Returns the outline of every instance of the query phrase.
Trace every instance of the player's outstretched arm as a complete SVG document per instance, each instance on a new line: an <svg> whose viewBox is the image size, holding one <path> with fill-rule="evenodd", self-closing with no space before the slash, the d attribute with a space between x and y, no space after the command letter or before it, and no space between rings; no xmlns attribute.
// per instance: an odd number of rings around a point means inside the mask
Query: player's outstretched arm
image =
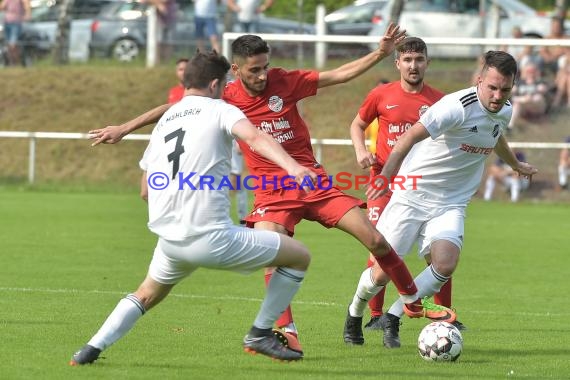
<svg viewBox="0 0 570 380"><path fill-rule="evenodd" d="M404 159L415 144L429 137L429 133L422 123L417 122L399 138L391 152L382 170L380 177L376 180L375 185L371 184L366 191L366 196L370 199L375 199L387 192L389 188L388 184L383 183L383 178L385 178L389 181L396 175Z"/></svg>
<svg viewBox="0 0 570 380"><path fill-rule="evenodd" d="M156 123L162 116L173 104L164 104L153 109L137 117L118 126L108 126L101 129L89 130L89 138L94 140L92 147L101 143L108 144L114 144L120 141L125 136L130 133L147 125Z"/></svg>
<svg viewBox="0 0 570 380"><path fill-rule="evenodd" d="M538 169L531 165L525 162L520 162L517 158L515 154L509 146L507 141L505 137L501 135L498 140L496 145L494 149L498 156L515 171L519 173L522 176L530 178L539 171Z"/></svg>
<svg viewBox="0 0 570 380"><path fill-rule="evenodd" d="M296 161L268 134L259 130L247 119L242 119L235 124L232 129L232 134L243 141L257 153L269 159L287 171L289 175L293 176L298 184L306 183L308 177L314 184L317 179L316 173L301 165Z"/></svg>
<svg viewBox="0 0 570 380"><path fill-rule="evenodd" d="M368 124L362 120L358 113L351 124L350 129L350 133L353 144L355 151L357 162L361 168L368 168L376 163L376 155L368 151L366 147L365 136L365 131L368 126Z"/></svg>
<svg viewBox="0 0 570 380"><path fill-rule="evenodd" d="M405 30L401 30L396 24L390 23L385 33L380 40L378 49L359 59L352 61L337 68L329 71L320 72L318 86L320 88L342 83L349 81L365 72L380 61L391 54L395 50L395 46L405 38L406 34Z"/></svg>

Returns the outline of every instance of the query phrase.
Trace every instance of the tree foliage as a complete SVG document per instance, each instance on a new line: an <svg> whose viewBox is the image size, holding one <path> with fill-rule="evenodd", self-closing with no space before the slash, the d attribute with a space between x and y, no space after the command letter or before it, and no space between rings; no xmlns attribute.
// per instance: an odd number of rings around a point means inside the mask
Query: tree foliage
<svg viewBox="0 0 570 380"><path fill-rule="evenodd" d="M302 18L304 22L313 23L315 22L315 17L317 5L321 4L325 5L326 11L327 14L344 6L352 4L355 0L279 0L275 0L271 8L266 13L268 16L285 18L290 19L298 19L299 13L299 3L302 3Z"/></svg>

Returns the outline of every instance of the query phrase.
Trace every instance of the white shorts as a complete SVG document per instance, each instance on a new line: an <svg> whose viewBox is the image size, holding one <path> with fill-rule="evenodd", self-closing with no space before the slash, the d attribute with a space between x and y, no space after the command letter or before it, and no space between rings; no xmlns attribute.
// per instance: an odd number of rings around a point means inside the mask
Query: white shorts
<svg viewBox="0 0 570 380"><path fill-rule="evenodd" d="M431 244L438 240L446 240L461 248L463 243L465 211L464 207L449 207L429 208L416 206L403 199L398 199L393 196L381 215L376 227L383 235L399 256L405 256L410 252L414 243L418 243L418 255L422 257L430 253Z"/></svg>
<svg viewBox="0 0 570 380"><path fill-rule="evenodd" d="M181 241L169 241L159 238L149 269L148 274L156 281L163 284L176 284L200 267L233 271L247 274L261 268L267 267L277 255L281 240L280 235L275 232L250 229L236 226L226 230L217 230Z"/></svg>
<svg viewBox="0 0 570 380"><path fill-rule="evenodd" d="M237 149L238 145L236 141L234 139L232 146L232 152L231 167L230 172L231 174L235 174L237 175L242 174L243 170L244 164L243 154Z"/></svg>

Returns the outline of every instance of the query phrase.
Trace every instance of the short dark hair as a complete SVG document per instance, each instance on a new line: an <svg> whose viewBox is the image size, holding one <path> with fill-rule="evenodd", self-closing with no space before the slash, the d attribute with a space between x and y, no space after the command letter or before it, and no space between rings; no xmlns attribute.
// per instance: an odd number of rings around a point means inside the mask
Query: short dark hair
<svg viewBox="0 0 570 380"><path fill-rule="evenodd" d="M518 72L516 60L510 54L503 51L488 51L483 57L483 66L481 72L484 73L491 67L495 68L499 73L505 76L510 76L512 75L514 79Z"/></svg>
<svg viewBox="0 0 570 380"><path fill-rule="evenodd" d="M177 65L183 62L188 63L189 61L189 59L185 57L180 57L182 58L178 58L176 62L176 66Z"/></svg>
<svg viewBox="0 0 570 380"><path fill-rule="evenodd" d="M241 36L235 40L233 42L231 46L232 50L232 58L234 61L237 57L244 59L257 55L262 54L270 54L270 48L266 41L256 35L249 34Z"/></svg>
<svg viewBox="0 0 570 380"><path fill-rule="evenodd" d="M423 53L427 58L427 47L425 43L421 38L415 37L407 37L396 46L396 59L403 53L410 52L419 53Z"/></svg>
<svg viewBox="0 0 570 380"><path fill-rule="evenodd" d="M185 70L183 83L185 88L193 88L202 89L207 87L212 80L217 79L221 81L225 78L228 71L231 65L226 58L215 51L207 52L202 52L198 51L189 61Z"/></svg>

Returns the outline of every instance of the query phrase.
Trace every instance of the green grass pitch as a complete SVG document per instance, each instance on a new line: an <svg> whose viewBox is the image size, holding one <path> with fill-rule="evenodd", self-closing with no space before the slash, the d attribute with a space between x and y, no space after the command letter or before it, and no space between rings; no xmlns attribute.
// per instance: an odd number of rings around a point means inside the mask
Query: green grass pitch
<svg viewBox="0 0 570 380"><path fill-rule="evenodd" d="M464 333L464 351L457 363L427 363L416 352L416 337L428 320L405 320L401 330L402 348L397 350L383 349L380 333L365 332L366 344L361 347L348 347L343 343L342 332L346 309L366 260L366 252L354 239L336 230L327 230L315 223L302 223L296 236L311 248L313 260L305 281L293 305L306 358L300 363L281 364L260 356L246 355L241 348L241 341L255 316L264 292L262 271L246 276L218 271L201 270L177 286L167 300L144 316L130 333L101 355L104 357L91 366L71 367L67 364L72 353L89 339L123 295L135 289L146 273L156 239L146 228L146 205L133 193L31 191L4 187L0 192L0 231L2 238L0 253L0 378L5 379L344 379L570 379L570 338L569 267L570 227L569 206L558 204L513 204L475 202L468 207L465 244L460 264L454 279L454 304L460 319L470 329ZM414 253L405 259L415 274L424 266ZM391 302L396 297L391 286L386 298Z"/></svg>

